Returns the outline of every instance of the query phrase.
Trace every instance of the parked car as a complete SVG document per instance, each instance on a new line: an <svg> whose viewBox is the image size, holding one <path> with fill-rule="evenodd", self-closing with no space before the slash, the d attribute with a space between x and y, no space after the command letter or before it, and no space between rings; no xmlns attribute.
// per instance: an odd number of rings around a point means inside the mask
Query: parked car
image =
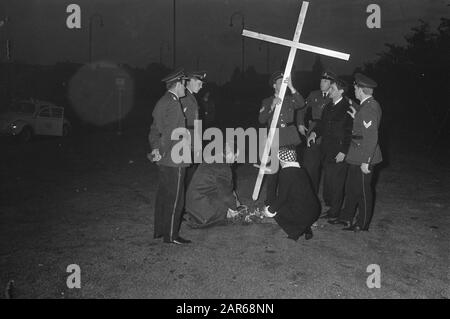
<svg viewBox="0 0 450 319"><path fill-rule="evenodd" d="M7 135L18 136L22 142L27 142L35 135L67 136L71 130L71 126L69 122L64 116L64 108L56 105L50 102L37 100L20 100L12 103L6 112L0 113L0 135Z"/></svg>

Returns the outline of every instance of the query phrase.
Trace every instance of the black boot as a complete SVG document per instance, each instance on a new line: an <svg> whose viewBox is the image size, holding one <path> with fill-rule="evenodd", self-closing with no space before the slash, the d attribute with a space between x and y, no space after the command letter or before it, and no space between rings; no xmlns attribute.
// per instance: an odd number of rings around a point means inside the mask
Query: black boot
<svg viewBox="0 0 450 319"><path fill-rule="evenodd" d="M307 240L311 240L309 239L313 238L313 233L310 227L308 227L304 234L305 234L305 239Z"/></svg>

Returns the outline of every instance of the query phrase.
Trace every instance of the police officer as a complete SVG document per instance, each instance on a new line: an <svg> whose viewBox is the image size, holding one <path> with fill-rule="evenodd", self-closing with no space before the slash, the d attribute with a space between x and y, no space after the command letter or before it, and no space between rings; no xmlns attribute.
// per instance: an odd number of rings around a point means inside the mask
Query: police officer
<svg viewBox="0 0 450 319"><path fill-rule="evenodd" d="M279 147L286 146L292 147L294 148L301 143L301 140L297 130L297 121L295 118L295 112L305 106L304 97L293 87L290 75L287 79L287 85L292 95L286 95L283 101L280 112L278 122L276 127L279 129ZM262 102L262 106L259 112L259 122L270 127L275 106L281 102L280 98L278 98L279 91L281 87L283 77L283 73L278 71L272 74L269 81L274 90L274 95L263 100ZM276 199L278 171L276 173L267 175L267 186L266 205Z"/></svg>
<svg viewBox="0 0 450 319"><path fill-rule="evenodd" d="M181 222L181 217L184 205L184 184L185 170L190 161L190 149L188 144L189 154L188 164L184 161L180 161L172 156L172 150L176 144L181 142L188 143L188 133L185 127L185 118L180 101L180 98L185 95L185 75L182 68L173 72L161 80L166 82L167 91L159 100L156 104L152 113L153 119L149 135L149 140L152 150L151 154L153 161L157 163L159 172L159 187L156 195L155 206L154 231L154 238L158 238L163 237L165 243L178 244L186 244L192 242L179 236L179 230ZM184 127L184 135L177 140L172 140L171 137L173 131Z"/></svg>
<svg viewBox="0 0 450 319"><path fill-rule="evenodd" d="M312 91L306 99L306 106L299 114L299 124L298 128L300 133L305 136L307 135L307 131L305 121L306 112L310 109L312 114L312 120L309 124L308 130L311 131L315 126L317 121L319 121L321 117L323 109L331 100L328 95L331 83L331 81L336 79L336 75L330 71L324 71L321 77L320 86L320 90ZM310 144L304 151L303 160L303 165L310 177L315 191L317 194L320 180L320 169L321 157L320 148L321 138L315 140L315 142ZM328 207L330 203L326 203Z"/></svg>
<svg viewBox="0 0 450 319"><path fill-rule="evenodd" d="M197 131L194 131L194 121L199 120L199 108L197 100L194 94L197 94L201 89L206 77L206 71L193 71L186 74L188 79L186 83L186 93L184 97L180 99L186 119L186 126L190 133L193 164L186 169L186 175L185 186L187 187L198 165L194 161L196 157L201 156L202 135L201 128L197 126ZM194 150L194 140L197 139L197 143L200 150ZM198 162L200 159L196 158Z"/></svg>
<svg viewBox="0 0 450 319"><path fill-rule="evenodd" d="M362 230L367 231L373 214L373 196L371 183L374 166L382 161L382 156L378 142L378 130L380 123L382 112L379 104L372 95L374 88L378 85L375 81L360 73L356 73L354 82L355 96L361 102L358 112L353 108L351 114L354 118L352 133L352 141L345 161L350 164L345 187L346 198L344 206L338 219L328 221L333 224L342 224L346 226L343 230L358 231ZM358 214L356 218L356 222L352 224L356 211L358 207Z"/></svg>
<svg viewBox="0 0 450 319"><path fill-rule="evenodd" d="M310 134L307 141L308 146L318 138L323 137L320 146L322 165L324 173L323 186L323 197L326 202L330 203L330 209L325 213L324 218L336 218L340 212L343 203L345 183L348 168L348 164L344 160L349 148L352 134L353 119L349 113L350 109L349 99L343 96L347 86L343 80L337 79L332 81L329 92L329 96L331 100L325 107L322 113L321 119L317 123Z"/></svg>

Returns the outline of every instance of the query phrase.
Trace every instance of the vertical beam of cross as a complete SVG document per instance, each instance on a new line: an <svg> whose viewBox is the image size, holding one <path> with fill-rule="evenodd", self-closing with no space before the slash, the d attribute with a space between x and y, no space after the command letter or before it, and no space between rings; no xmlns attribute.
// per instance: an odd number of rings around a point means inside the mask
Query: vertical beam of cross
<svg viewBox="0 0 450 319"><path fill-rule="evenodd" d="M269 152L271 148L273 139L278 121L279 116L286 91L287 87L286 79L290 76L297 48L291 47L286 65L284 72L282 84L279 92L278 97L282 102L276 105L269 131L268 138L266 142L263 154L261 164L252 197L254 201L258 198L259 192L262 182L265 171L268 158ZM301 34L308 6L309 3L304 1L301 8L300 14L294 36L293 42L298 42ZM272 154L272 156L277 156L277 154Z"/></svg>

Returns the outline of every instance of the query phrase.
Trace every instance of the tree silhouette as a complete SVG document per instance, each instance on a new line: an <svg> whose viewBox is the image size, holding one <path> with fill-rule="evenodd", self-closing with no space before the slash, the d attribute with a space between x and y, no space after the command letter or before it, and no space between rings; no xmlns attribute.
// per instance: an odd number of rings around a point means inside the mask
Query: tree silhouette
<svg viewBox="0 0 450 319"><path fill-rule="evenodd" d="M365 65L364 72L372 76L379 82L378 97L392 106L391 113L406 119L419 118L423 124L435 130L448 123L444 121L448 116L449 107L447 94L450 90L450 19L442 18L436 32L432 32L428 23L421 20L419 25L412 28L412 33L404 37L407 45L403 46L392 44L386 44L387 50L379 54L378 59Z"/></svg>

